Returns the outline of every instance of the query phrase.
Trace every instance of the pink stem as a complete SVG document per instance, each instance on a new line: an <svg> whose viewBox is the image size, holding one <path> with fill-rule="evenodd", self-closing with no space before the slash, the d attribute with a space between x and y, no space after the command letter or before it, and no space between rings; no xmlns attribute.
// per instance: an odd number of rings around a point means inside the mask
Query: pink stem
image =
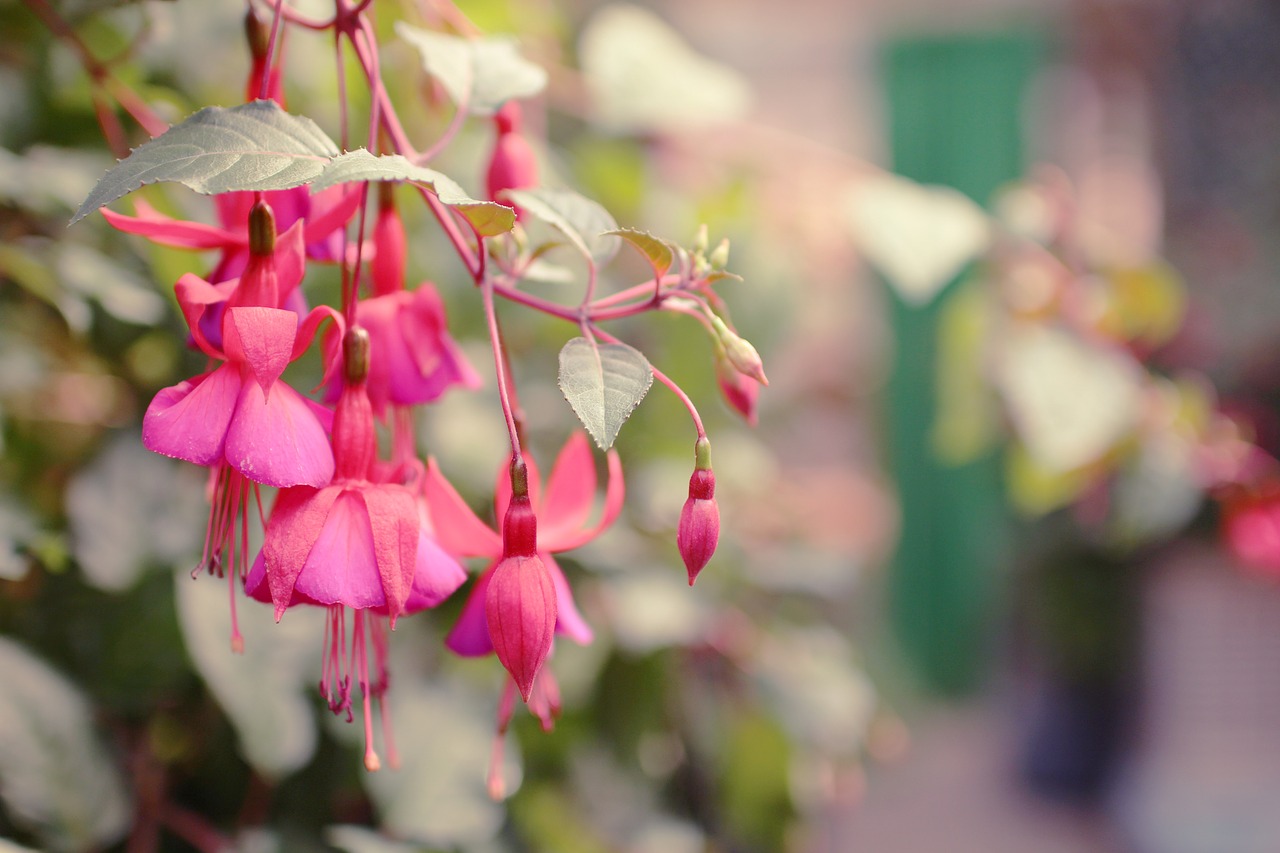
<svg viewBox="0 0 1280 853"><path fill-rule="evenodd" d="M501 404L508 429L514 462L518 464L522 461L520 441L509 390L509 379L506 369L493 295L493 281L484 278L481 283L482 298L495 361L495 371Z"/></svg>
<svg viewBox="0 0 1280 853"><path fill-rule="evenodd" d="M692 401L679 385L672 380L657 368L650 366L655 378L670 389L681 401L688 411L694 423L699 438L706 437L705 428L698 412ZM610 343L622 343L619 339L596 327L595 332L601 338Z"/></svg>

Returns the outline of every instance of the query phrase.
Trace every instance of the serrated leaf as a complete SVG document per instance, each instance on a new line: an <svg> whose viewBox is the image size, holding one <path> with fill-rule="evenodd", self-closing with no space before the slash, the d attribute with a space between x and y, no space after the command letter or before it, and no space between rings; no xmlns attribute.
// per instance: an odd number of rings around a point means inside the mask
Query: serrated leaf
<svg viewBox="0 0 1280 853"><path fill-rule="evenodd" d="M315 178L339 151L336 145L311 119L286 113L273 101L260 100L230 108L207 107L138 148L101 178L70 221L74 223L88 214L146 184L172 180L203 194L255 190L278 190L299 186Z"/></svg>
<svg viewBox="0 0 1280 853"><path fill-rule="evenodd" d="M466 39L420 29L398 21L395 32L419 51L425 71L441 83L453 102L473 115L490 116L507 100L526 98L538 94L546 86L547 76L543 69L520 56L514 39L503 37Z"/></svg>
<svg viewBox="0 0 1280 853"><path fill-rule="evenodd" d="M559 387L572 408L602 450L609 450L621 427L645 396L653 381L653 370L643 353L625 344L600 344L579 336L567 342L559 354Z"/></svg>
<svg viewBox="0 0 1280 853"><path fill-rule="evenodd" d="M101 849L120 838L128 828L131 811L124 780L93 731L92 711L85 697L73 684L18 643L0 637L0 707L0 793L10 818L38 834L42 849L56 851Z"/></svg>
<svg viewBox="0 0 1280 853"><path fill-rule="evenodd" d="M237 620L245 640L244 654L234 654L230 647L231 625L226 580L202 576L194 581L186 570L175 574L177 610L186 648L196 668L226 713L237 734L243 756L260 774L276 779L304 765L315 752L317 732L309 695L317 681L324 613L320 608L292 608L277 625L270 607L246 598L237 590Z"/></svg>
<svg viewBox="0 0 1280 853"><path fill-rule="evenodd" d="M613 234L619 227L610 213L599 204L572 190L537 188L505 191L505 196L527 213L559 230L580 252L597 266L602 266L616 254L620 245L620 239Z"/></svg>
<svg viewBox="0 0 1280 853"><path fill-rule="evenodd" d="M656 278L666 274L674 261L675 253L670 243L649 233L633 229L618 229L606 233L615 235L625 240L641 252L648 260L654 269Z"/></svg>
<svg viewBox="0 0 1280 853"><path fill-rule="evenodd" d="M342 154L330 162L312 183L312 192L318 192L340 183L374 181L406 181L424 186L436 195L441 202L453 208L463 215L482 236L494 236L511 230L515 221L514 209L500 204L471 198L460 185L444 174L424 166L416 165L401 155L375 155L362 148Z"/></svg>

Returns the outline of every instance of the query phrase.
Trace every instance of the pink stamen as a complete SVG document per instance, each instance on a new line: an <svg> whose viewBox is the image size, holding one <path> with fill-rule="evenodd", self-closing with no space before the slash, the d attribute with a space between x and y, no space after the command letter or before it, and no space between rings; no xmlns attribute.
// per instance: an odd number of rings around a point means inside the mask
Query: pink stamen
<svg viewBox="0 0 1280 853"><path fill-rule="evenodd" d="M369 615L370 631L373 642L377 681L371 685L372 694L378 699L379 716L388 763L391 768L396 769L400 767L399 755L395 744L388 705L386 699L386 693L389 688L390 674L387 664L388 658L388 639L386 625L383 619L372 613Z"/></svg>
<svg viewBox="0 0 1280 853"><path fill-rule="evenodd" d="M365 741L364 763L367 771L374 772L380 769L381 763L373 745L372 712L372 693L370 686L368 660L366 648L366 636L364 628L364 610L356 609L354 617L354 626L352 652L362 694L363 718Z"/></svg>
<svg viewBox="0 0 1280 853"><path fill-rule="evenodd" d="M516 687L514 680L506 678L503 693L498 707L496 731L492 746L487 778L487 790L490 798L496 802L506 798L506 789L502 771L503 765L505 738L515 707Z"/></svg>

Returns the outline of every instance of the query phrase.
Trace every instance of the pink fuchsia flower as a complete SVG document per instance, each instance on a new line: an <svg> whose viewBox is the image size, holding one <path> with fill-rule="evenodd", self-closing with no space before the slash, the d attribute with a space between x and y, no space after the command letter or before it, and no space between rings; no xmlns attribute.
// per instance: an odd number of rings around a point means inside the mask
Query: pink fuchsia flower
<svg viewBox="0 0 1280 853"><path fill-rule="evenodd" d="M677 535L678 548L687 568L689 584L693 585L698 575L710 560L717 547L720 527L718 506L715 499L715 476L711 467L709 441L704 436L698 440L696 447L696 467L690 479L688 497L682 509Z"/></svg>
<svg viewBox="0 0 1280 853"><path fill-rule="evenodd" d="M754 378L743 374L730 362L723 347L717 345L714 364L716 379L722 395L729 406L741 415L749 426L756 427L758 419L757 407L760 385Z"/></svg>
<svg viewBox="0 0 1280 853"><path fill-rule="evenodd" d="M1239 487L1234 489L1223 499L1222 526L1223 537L1229 550L1241 565L1255 572L1275 578L1280 578L1280 481L1269 480L1258 486L1250 488Z"/></svg>
<svg viewBox="0 0 1280 853"><path fill-rule="evenodd" d="M539 182L537 161L532 148L522 131L522 113L520 103L508 100L493 116L496 135L486 174L486 187L489 199L505 203L499 195L506 190L536 187ZM517 207L517 219L524 219L524 213Z"/></svg>
<svg viewBox="0 0 1280 853"><path fill-rule="evenodd" d="M336 467L332 481L323 487L299 486L281 490L267 522L264 546L246 580L246 592L255 599L272 601L278 620L289 607L307 603L330 608L321 687L335 713L350 710L350 682L353 672L363 695L366 742L365 766L374 771L381 764L372 746L371 699L386 690L386 631L402 615L439 604L465 581L465 571L434 542L421 522L415 492L399 483L377 482L376 445L372 410L365 388L370 352L367 333L354 326L344 342L346 384L334 416L333 442ZM350 652L344 663L347 609L354 611ZM367 647L373 645L375 678L370 677ZM388 737L391 760L395 763L394 747Z"/></svg>

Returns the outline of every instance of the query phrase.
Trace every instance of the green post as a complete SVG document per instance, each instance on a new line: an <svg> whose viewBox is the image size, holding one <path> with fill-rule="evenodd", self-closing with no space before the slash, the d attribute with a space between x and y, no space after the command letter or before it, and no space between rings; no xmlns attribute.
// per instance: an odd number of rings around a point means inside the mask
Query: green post
<svg viewBox="0 0 1280 853"><path fill-rule="evenodd" d="M985 672L993 625L999 567L1006 549L1006 527L998 461L994 456L963 466L946 466L936 459L929 440L934 414L936 327L945 292L929 306L917 309L894 297L890 316L896 341L895 365L887 387L890 463L898 482L902 506L902 530L889 590L892 624L900 644L926 686L947 693L961 693L977 687ZM916 39L891 45L884 59L894 171L918 182L953 186L984 206L997 186L1023 174L1022 103L1026 85L1039 59L1038 41L1022 35L995 35Z"/></svg>

